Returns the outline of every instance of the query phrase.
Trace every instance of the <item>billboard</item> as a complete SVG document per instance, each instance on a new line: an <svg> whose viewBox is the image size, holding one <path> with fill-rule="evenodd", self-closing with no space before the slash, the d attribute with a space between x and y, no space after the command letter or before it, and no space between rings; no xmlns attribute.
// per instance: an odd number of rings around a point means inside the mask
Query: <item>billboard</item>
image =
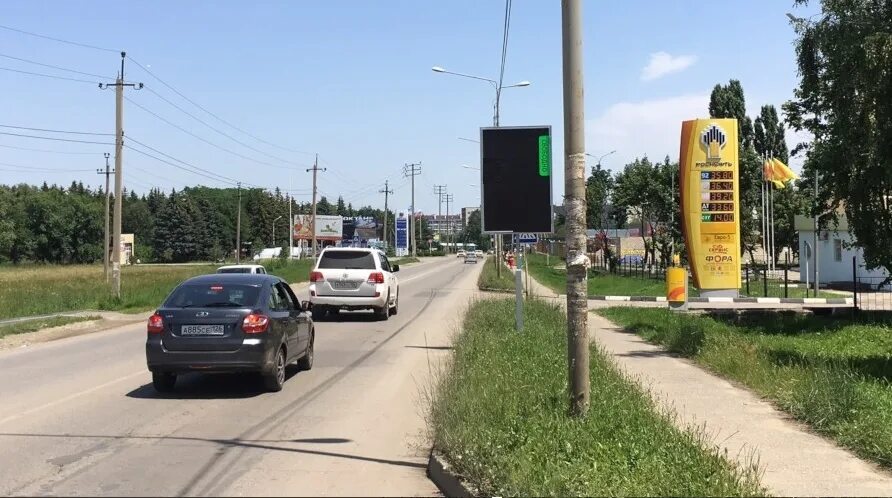
<svg viewBox="0 0 892 498"><path fill-rule="evenodd" d="M551 131L550 126L514 127L481 128L481 220L483 233L514 233L518 232L541 233L553 233Z"/></svg>
<svg viewBox="0 0 892 498"><path fill-rule="evenodd" d="M338 241L342 239L343 233L343 220L341 216L317 215L316 232L316 240L325 240ZM312 215L307 215L300 214L294 215L293 230L293 238L296 240L312 240L312 235L311 229L312 225Z"/></svg>
<svg viewBox="0 0 892 498"><path fill-rule="evenodd" d="M396 252L397 256L405 256L408 252L408 219L401 213L400 217L396 219L395 225L396 243Z"/></svg>
<svg viewBox="0 0 892 498"><path fill-rule="evenodd" d="M682 207L682 228L694 283L699 290L714 291L711 295L736 295L741 283L740 258L738 124L736 119L699 119L682 122L680 157L680 188Z"/></svg>

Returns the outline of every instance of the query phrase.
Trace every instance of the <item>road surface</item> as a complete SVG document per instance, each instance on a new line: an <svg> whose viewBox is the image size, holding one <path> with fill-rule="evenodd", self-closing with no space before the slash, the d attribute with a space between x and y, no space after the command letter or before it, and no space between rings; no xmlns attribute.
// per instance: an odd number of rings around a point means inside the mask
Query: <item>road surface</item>
<svg viewBox="0 0 892 498"><path fill-rule="evenodd" d="M0 495L437 495L436 487L426 478L425 393L438 360L448 353L451 336L470 297L476 294L478 267L450 258L403 269L400 273L400 313L384 323L359 314L317 324L315 365L311 371L293 374L279 393L263 393L254 378L234 375L188 375L179 379L176 393L162 397L154 392L144 360L145 325L134 325L0 353ZM299 295L307 294L304 285L295 287Z"/></svg>

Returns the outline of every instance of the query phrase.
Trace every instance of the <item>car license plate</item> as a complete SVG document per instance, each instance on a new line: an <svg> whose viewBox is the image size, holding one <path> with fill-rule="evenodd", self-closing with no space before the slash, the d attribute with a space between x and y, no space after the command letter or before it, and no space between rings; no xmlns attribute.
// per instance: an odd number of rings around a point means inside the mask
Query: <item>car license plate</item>
<svg viewBox="0 0 892 498"><path fill-rule="evenodd" d="M358 285L354 282L350 281L332 281L332 289L339 289L343 290L348 289L356 289Z"/></svg>
<svg viewBox="0 0 892 498"><path fill-rule="evenodd" d="M224 325L183 325L181 328L181 336L220 336L224 335Z"/></svg>

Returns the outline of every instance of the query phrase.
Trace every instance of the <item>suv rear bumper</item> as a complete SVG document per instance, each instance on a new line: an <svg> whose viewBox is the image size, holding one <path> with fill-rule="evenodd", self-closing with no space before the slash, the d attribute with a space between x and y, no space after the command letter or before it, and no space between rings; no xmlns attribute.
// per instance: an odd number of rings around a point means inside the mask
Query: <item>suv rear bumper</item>
<svg viewBox="0 0 892 498"><path fill-rule="evenodd" d="M328 307L346 310L359 310L375 308L380 308L388 304L386 296L372 297L355 297L333 296L311 296L310 301L314 307Z"/></svg>
<svg viewBox="0 0 892 498"><path fill-rule="evenodd" d="M237 351L170 351L165 348L160 337L148 337L146 344L146 354L147 366L150 371L157 372L183 373L195 371L204 372L224 372L255 371L268 372L274 369L275 348L271 347L271 343L263 338L248 338Z"/></svg>

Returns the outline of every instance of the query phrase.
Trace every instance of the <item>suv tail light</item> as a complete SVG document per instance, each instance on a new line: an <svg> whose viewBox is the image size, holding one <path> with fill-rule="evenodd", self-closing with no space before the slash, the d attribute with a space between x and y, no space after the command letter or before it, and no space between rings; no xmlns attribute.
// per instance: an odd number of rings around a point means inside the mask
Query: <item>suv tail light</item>
<svg viewBox="0 0 892 498"><path fill-rule="evenodd" d="M250 334L263 333L268 329L269 323L269 318L263 314L251 313L243 319L242 329L245 333Z"/></svg>
<svg viewBox="0 0 892 498"><path fill-rule="evenodd" d="M322 273L323 272L316 271L312 271L310 275L310 281L313 282L319 282L324 281L324 277Z"/></svg>
<svg viewBox="0 0 892 498"><path fill-rule="evenodd" d="M385 283L384 276L385 275L381 272L373 272L369 275L368 282L368 283L381 284Z"/></svg>
<svg viewBox="0 0 892 498"><path fill-rule="evenodd" d="M147 325L147 332L151 334L155 334L162 333L164 328L164 324L162 316L157 312L149 317Z"/></svg>

